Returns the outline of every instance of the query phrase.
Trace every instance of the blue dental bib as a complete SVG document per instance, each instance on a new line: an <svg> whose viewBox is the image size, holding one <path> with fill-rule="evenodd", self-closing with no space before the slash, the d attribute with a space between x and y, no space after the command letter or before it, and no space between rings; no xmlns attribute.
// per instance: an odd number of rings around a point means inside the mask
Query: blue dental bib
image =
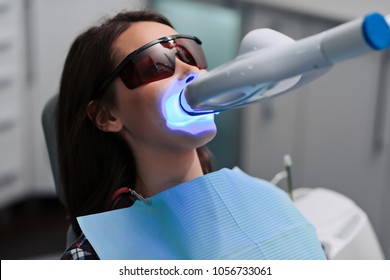
<svg viewBox="0 0 390 280"><path fill-rule="evenodd" d="M285 192L265 181L251 177L237 169L224 169L205 175L162 192L148 199L153 204L149 205L137 200L133 207L80 217L78 221L83 232L101 259L216 259L325 259L324 254L312 225L307 222L288 197Z"/></svg>

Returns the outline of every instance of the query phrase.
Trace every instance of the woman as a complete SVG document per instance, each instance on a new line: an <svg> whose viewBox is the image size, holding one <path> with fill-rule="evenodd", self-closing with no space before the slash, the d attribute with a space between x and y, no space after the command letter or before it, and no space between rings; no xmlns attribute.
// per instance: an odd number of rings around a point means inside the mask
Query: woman
<svg viewBox="0 0 390 280"><path fill-rule="evenodd" d="M123 58L145 44L155 39L169 35L177 34L168 20L160 15L147 12L131 12L119 14L98 27L91 28L76 39L69 52L62 75L59 100L58 133L59 149L62 183L64 189L69 216L76 234L82 234L76 220L77 216L106 211L112 207L112 197L117 190L129 185L136 191L147 197L182 182L212 171L207 149L203 145L212 139L216 133L215 124L211 122L207 131L201 136L194 137L189 133L178 131L171 133L166 127L160 106L163 97L167 98L166 94L172 86L184 88L188 81L200 75L204 70L177 59L174 76L156 82L138 86L133 89L128 89L120 78L116 77L101 89L103 83ZM134 195L118 195L114 198L116 207L131 205L134 200ZM87 247L87 251L82 253L78 250L79 255L95 257L95 252L88 252L89 246L83 237L77 243ZM64 257L74 257L68 254Z"/></svg>
<svg viewBox="0 0 390 280"><path fill-rule="evenodd" d="M64 254L63 259L99 259L93 247L83 234L77 222L77 217L130 206L137 200L145 201L176 186L184 184L211 172L211 166L208 152L204 145L216 135L216 128L212 116L192 118L188 117L183 124L182 116L176 115L166 105L184 89L186 85L204 73L207 64L200 46L200 41L196 37L179 35L166 18L156 13L139 11L121 13L97 26L91 28L79 36L72 45L65 63L60 88L58 124L58 137L61 173L68 212L75 232L82 235Z"/></svg>

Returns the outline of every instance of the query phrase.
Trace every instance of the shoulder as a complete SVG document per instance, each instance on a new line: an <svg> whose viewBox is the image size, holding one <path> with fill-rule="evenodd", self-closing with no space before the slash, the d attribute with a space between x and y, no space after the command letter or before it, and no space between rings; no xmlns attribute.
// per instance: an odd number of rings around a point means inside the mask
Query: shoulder
<svg viewBox="0 0 390 280"><path fill-rule="evenodd" d="M99 260L99 258L97 254L90 243L83 234L64 252L64 253L61 258L61 260Z"/></svg>

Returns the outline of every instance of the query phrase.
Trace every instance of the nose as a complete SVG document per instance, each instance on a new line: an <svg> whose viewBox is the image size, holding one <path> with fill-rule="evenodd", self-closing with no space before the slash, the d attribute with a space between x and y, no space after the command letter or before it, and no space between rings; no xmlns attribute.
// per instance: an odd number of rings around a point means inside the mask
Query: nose
<svg viewBox="0 0 390 280"><path fill-rule="evenodd" d="M192 75L191 75L186 79L186 83L190 83L195 77Z"/></svg>
<svg viewBox="0 0 390 280"><path fill-rule="evenodd" d="M179 81L183 81L187 84L189 83L195 79L202 74L206 70L201 70L197 67L186 63L180 60L181 59L176 59L176 74L178 75L178 79Z"/></svg>

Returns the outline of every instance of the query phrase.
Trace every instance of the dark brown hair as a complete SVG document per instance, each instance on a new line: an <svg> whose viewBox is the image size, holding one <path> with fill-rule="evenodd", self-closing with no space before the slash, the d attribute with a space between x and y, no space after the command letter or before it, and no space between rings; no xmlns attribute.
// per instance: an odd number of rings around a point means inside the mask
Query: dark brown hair
<svg viewBox="0 0 390 280"><path fill-rule="evenodd" d="M133 22L148 21L158 22L172 27L171 23L163 16L154 12L142 11L134 12L123 12L97 26L91 28L79 35L72 44L65 62L60 85L59 96L57 131L61 180L61 185L64 191L65 201L68 214L74 230L77 234L81 233L75 217L106 211L106 204L116 189L125 186L133 186L136 178L136 164L131 150L127 144L113 133L101 132L87 116L87 106L103 80L108 76L115 66L113 43ZM211 160L206 147L201 147L197 150L204 174L211 172ZM111 104L114 99L113 89L109 87L103 98L95 102Z"/></svg>

